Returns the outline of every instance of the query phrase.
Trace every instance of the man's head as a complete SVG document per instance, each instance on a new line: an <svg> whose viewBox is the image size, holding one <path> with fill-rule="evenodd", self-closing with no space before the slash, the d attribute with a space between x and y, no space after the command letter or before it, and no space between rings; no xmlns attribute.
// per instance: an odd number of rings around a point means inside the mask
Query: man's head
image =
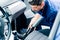
<svg viewBox="0 0 60 40"><path fill-rule="evenodd" d="M44 0L29 0L29 4L31 5L33 11L39 11L39 10L43 9L44 5L45 5Z"/></svg>

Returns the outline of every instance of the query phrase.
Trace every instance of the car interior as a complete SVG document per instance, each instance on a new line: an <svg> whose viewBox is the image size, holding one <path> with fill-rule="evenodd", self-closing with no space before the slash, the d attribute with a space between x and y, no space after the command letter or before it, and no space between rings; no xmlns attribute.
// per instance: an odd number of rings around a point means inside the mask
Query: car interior
<svg viewBox="0 0 60 40"><path fill-rule="evenodd" d="M33 30L36 26L38 26L40 22L43 18L42 16L32 25L33 27L31 29L27 30L28 29L28 26L32 18L33 18L33 16L35 15L31 10L25 11L27 7L26 7L25 3L21 1L16 1L9 4L7 5L2 7L2 6L0 7L0 12L1 14L0 14L1 16L0 17L3 18L4 21L5 21L5 18L8 22L4 22L7 23L8 26L7 27L9 28L5 30L8 30L8 33L6 32L4 36L6 36L7 38L5 38L5 40L9 40L11 33L13 34L15 39L14 40L17 40L18 39L18 40L55 40L55 37L56 37L58 31L59 25L60 24L60 10L58 10L54 23L53 23L52 29L49 31L50 33L49 33L49 36L45 35L44 33L42 33L36 30ZM42 29L41 30L43 30L43 29L48 29L48 30L50 29L49 27L44 28L42 27ZM27 13L31 13L31 15L28 15ZM28 18L27 16L29 16ZM8 35L7 37L6 35ZM16 31L14 32L14 31ZM31 15L32 15L32 16ZM48 33L48 32L47 32Z"/></svg>

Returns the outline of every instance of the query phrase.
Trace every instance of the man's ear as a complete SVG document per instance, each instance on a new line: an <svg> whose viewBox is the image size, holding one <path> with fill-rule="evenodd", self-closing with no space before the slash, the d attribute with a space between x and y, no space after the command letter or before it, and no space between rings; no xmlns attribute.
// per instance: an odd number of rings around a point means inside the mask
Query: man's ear
<svg viewBox="0 0 60 40"><path fill-rule="evenodd" d="M41 4L42 9L45 5L44 0Z"/></svg>

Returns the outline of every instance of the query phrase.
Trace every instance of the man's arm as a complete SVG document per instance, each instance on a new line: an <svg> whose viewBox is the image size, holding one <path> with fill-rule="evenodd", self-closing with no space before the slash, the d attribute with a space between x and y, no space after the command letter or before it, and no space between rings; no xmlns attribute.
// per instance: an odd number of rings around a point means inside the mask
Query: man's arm
<svg viewBox="0 0 60 40"><path fill-rule="evenodd" d="M28 28L32 28L32 25L39 19L40 15L41 14L36 13L38 14L35 14L33 18L32 18L30 23L28 27Z"/></svg>

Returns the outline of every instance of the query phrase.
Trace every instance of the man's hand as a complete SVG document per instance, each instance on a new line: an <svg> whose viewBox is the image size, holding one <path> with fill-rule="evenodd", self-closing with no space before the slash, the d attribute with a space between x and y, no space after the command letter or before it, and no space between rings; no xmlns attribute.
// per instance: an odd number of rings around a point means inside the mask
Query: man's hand
<svg viewBox="0 0 60 40"><path fill-rule="evenodd" d="M31 26L33 25L30 25L29 24L28 29L33 27Z"/></svg>
<svg viewBox="0 0 60 40"><path fill-rule="evenodd" d="M29 25L27 30L32 29L32 25ZM35 28L32 30L36 30L36 26Z"/></svg>

